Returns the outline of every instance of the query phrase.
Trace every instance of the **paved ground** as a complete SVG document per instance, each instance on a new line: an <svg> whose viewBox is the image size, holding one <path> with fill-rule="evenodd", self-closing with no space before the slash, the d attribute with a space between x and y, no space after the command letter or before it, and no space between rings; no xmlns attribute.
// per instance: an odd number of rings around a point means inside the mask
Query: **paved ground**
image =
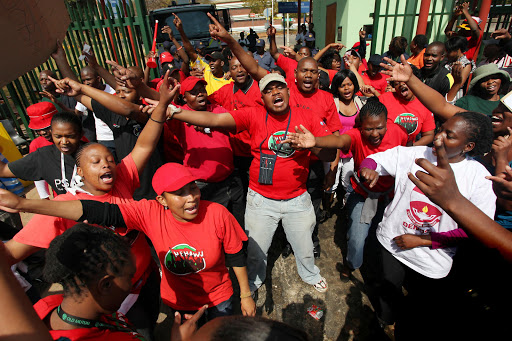
<svg viewBox="0 0 512 341"><path fill-rule="evenodd" d="M345 222L344 214L337 209L333 209L334 215L320 226L319 236L321 241L322 253L317 265L328 282L329 290L323 294L316 291L313 287L302 282L297 272L293 254L286 258L281 257L281 251L284 246L284 234L280 228L276 234L270 253L267 280L258 292L257 310L260 315L285 322L305 330L312 336L312 340L356 340L360 341L369 340L382 340L389 341L390 337L381 331L375 320L372 307L366 292L363 279L358 270L350 280L342 280L340 275L342 256L345 249ZM155 332L157 340L169 340L172 317L168 308L163 305ZM318 321L307 314L307 308L314 304L324 310L324 316ZM53 285L47 292L54 293L60 290L59 285ZM37 198L37 194L34 189L28 192L28 198ZM25 223L30 219L31 215L23 213L22 218Z"/></svg>

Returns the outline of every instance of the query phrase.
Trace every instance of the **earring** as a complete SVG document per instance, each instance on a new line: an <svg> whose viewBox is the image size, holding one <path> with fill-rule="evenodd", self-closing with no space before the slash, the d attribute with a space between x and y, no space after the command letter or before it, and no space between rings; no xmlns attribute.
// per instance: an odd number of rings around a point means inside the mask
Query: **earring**
<svg viewBox="0 0 512 341"><path fill-rule="evenodd" d="M170 208L168 206L164 206L164 210L168 210Z"/></svg>

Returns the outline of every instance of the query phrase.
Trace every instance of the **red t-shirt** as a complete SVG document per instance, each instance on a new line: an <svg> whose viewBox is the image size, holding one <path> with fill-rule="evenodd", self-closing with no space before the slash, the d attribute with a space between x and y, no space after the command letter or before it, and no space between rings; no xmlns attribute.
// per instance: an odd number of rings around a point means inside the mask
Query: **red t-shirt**
<svg viewBox="0 0 512 341"><path fill-rule="evenodd" d="M299 90L294 80L292 83L288 82L288 86L290 90L290 101L289 99L290 108L300 108L311 114L314 114L322 120L327 126L331 133L338 131L343 128L342 127L334 100L333 95L325 91L317 89L312 94L305 94Z"/></svg>
<svg viewBox="0 0 512 341"><path fill-rule="evenodd" d="M225 253L236 254L242 249L242 242L247 240L245 233L232 215L222 205L204 200L200 202L198 215L192 222L181 222L175 219L171 211L166 209L155 200L143 200L119 206L128 229L136 229L142 231L149 237L153 244L160 260L162 270L161 295L164 303L177 310L197 310L207 303L210 307L215 306L231 297L233 293L233 289L225 263Z"/></svg>
<svg viewBox="0 0 512 341"><path fill-rule="evenodd" d="M408 140L408 136L403 127L393 123L387 122L387 130L379 146L373 146L363 139L359 128L354 128L345 133L351 137L351 144L350 151L352 152L354 160L354 170L356 173L359 169L361 162L370 155L390 149L397 146L405 146ZM373 192L384 192L393 186L394 178L390 176L380 176L378 182L371 190ZM368 193L363 189L359 185L352 176L351 181L352 185L355 191L366 198Z"/></svg>
<svg viewBox="0 0 512 341"><path fill-rule="evenodd" d="M481 35L477 38L472 37L474 36L466 37L468 41L468 50L464 53L469 60L473 60L475 56L475 53L481 42L483 35L483 31L481 31Z"/></svg>
<svg viewBox="0 0 512 341"><path fill-rule="evenodd" d="M276 61L276 65L282 68L283 70L286 74L286 80L288 84L295 83L295 71L297 68L298 62L294 59L289 58L284 56L281 53Z"/></svg>
<svg viewBox="0 0 512 341"><path fill-rule="evenodd" d="M30 143L29 148L29 153L31 153L38 149L43 147L52 145L54 143L49 141L44 137L43 136L39 136Z"/></svg>
<svg viewBox="0 0 512 341"><path fill-rule="evenodd" d="M114 341L137 340L141 340L141 336L134 331L120 331L104 328L94 328L81 328L69 330L49 330L51 336L53 340L67 340L74 341L97 340ZM63 294L57 295L53 295L40 299L33 307L40 319L44 321L63 301ZM114 329L117 324L116 322L111 320L112 316L121 321L128 321L124 315L120 313L115 313L111 316L107 316L101 317L99 321L107 324L111 324Z"/></svg>
<svg viewBox="0 0 512 341"><path fill-rule="evenodd" d="M379 93L383 94L386 92L387 82L387 78L389 78L390 77L379 72L373 77L368 76L367 70L362 73L362 77L365 83L365 84L370 85L376 89Z"/></svg>
<svg viewBox="0 0 512 341"><path fill-rule="evenodd" d="M424 133L435 129L435 122L432 112L425 107L416 97L411 101L405 101L400 98L394 93L389 92L383 94L379 97L379 101L385 105L388 111L388 120L404 127L409 136L409 140L414 142L416 140L416 136L420 133Z"/></svg>
<svg viewBox="0 0 512 341"><path fill-rule="evenodd" d="M263 107L263 103L261 97L261 93L259 89L258 83L251 78L251 84L245 93L244 91L235 86L235 83L230 83L225 85L220 89L211 94L208 98L212 103L216 103L229 111L235 111L241 108L258 106ZM246 130L237 134L230 134L230 140L234 155L247 157L251 157L250 142L250 135Z"/></svg>
<svg viewBox="0 0 512 341"><path fill-rule="evenodd" d="M219 182L224 180L234 171L233 158L233 152L230 143L228 134L222 131L212 130L209 134L195 130L194 126L185 123L177 120L168 121L170 130L175 134L185 154L183 163L190 171L194 175L207 182ZM223 107L216 105L208 105L207 111L215 113L226 113L227 111ZM193 110L185 104L182 108L186 110Z"/></svg>
<svg viewBox="0 0 512 341"><path fill-rule="evenodd" d="M283 141L290 114L276 115L269 114L266 121L267 110L263 107L247 107L231 113L236 123L237 132L248 130L251 137L251 150L254 158L250 168L249 187L260 194L268 198L281 200L294 198L306 192L306 182L309 170L310 150L295 150L287 145L278 149L278 145ZM325 136L331 133L321 119L313 117L310 112L301 108L291 108L291 116L288 131L294 131L295 126L303 125L316 136ZM260 163L260 143L262 154L277 154L273 175L273 185L267 185L258 183Z"/></svg>
<svg viewBox="0 0 512 341"><path fill-rule="evenodd" d="M54 200L58 201L81 200L93 200L115 204L133 202L133 193L139 186L139 175L135 164L130 154L116 166L116 177L114 186L109 193L99 196L95 196L81 192L77 192L75 196L69 192L58 196ZM42 248L48 248L52 240L77 223L71 220L55 217L43 215L34 215L32 219L12 238L17 242ZM129 236L129 240L136 263L136 271L133 281L134 285L132 292L137 293L145 281L150 272L152 261L149 246L143 234L135 233Z"/></svg>
<svg viewBox="0 0 512 341"><path fill-rule="evenodd" d="M280 55L276 63L280 67L286 72L286 79L290 92L290 98L289 103L291 108L301 108L306 110L312 112L322 119L323 122L326 123L331 132L339 131L342 127L334 101L333 95L325 91L317 89L313 93L309 94L302 93L298 88L295 81L295 76L294 72L297 67L298 62L292 59Z"/></svg>

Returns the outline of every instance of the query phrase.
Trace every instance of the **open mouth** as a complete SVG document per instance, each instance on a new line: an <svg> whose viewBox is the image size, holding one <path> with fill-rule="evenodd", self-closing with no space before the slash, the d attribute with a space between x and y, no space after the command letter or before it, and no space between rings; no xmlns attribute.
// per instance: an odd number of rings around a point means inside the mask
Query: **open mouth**
<svg viewBox="0 0 512 341"><path fill-rule="evenodd" d="M312 89L313 87L313 82L310 80L304 80L303 83L303 87L306 89Z"/></svg>
<svg viewBox="0 0 512 341"><path fill-rule="evenodd" d="M497 86L494 84L487 86L487 88L486 88L488 92L493 92L497 90Z"/></svg>
<svg viewBox="0 0 512 341"><path fill-rule="evenodd" d="M280 106L284 105L284 99L280 97L276 97L273 102L274 106L278 107L282 107Z"/></svg>
<svg viewBox="0 0 512 341"><path fill-rule="evenodd" d="M492 114L491 121L493 126L496 125L498 125L502 123L503 121L503 117L500 115L498 115L494 114L493 116Z"/></svg>
<svg viewBox="0 0 512 341"><path fill-rule="evenodd" d="M407 86L403 86L398 90L400 90L400 94L405 98L409 95L409 88Z"/></svg>
<svg viewBox="0 0 512 341"><path fill-rule="evenodd" d="M197 214L198 212L198 205L193 205L193 206L186 208L185 207L185 212L191 215Z"/></svg>
<svg viewBox="0 0 512 341"><path fill-rule="evenodd" d="M201 105L203 105L201 106L206 105L206 98L202 97L197 99L197 104Z"/></svg>
<svg viewBox="0 0 512 341"><path fill-rule="evenodd" d="M103 183L107 184L111 184L113 181L113 176L112 172L108 172L100 176L100 180L101 179Z"/></svg>

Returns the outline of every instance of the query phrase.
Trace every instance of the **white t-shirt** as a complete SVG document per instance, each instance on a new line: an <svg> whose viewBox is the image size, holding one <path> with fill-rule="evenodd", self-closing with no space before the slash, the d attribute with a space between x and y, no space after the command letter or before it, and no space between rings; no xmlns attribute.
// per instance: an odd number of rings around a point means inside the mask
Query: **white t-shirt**
<svg viewBox="0 0 512 341"><path fill-rule="evenodd" d="M437 205L430 201L408 177L407 172L414 174L419 170L425 171L414 162L418 158L424 158L437 166L437 159L432 152L432 148L423 146L411 147L398 146L389 150L371 155L370 158L376 161L377 165L376 171L381 175L392 175L395 179L395 197L385 210L383 218L377 229L377 237L380 243L396 258L410 268L429 278L443 278L449 274L452 264L452 258L455 252L455 247L436 249L432 249L428 247L418 247L407 250L400 250L392 238L404 234L414 234L419 235L431 232L445 232L458 228L457 223ZM459 192L493 220L495 210L496 198L492 188L492 182L484 177L490 175L483 165L468 156L466 159L460 162L450 164L454 172Z"/></svg>
<svg viewBox="0 0 512 341"><path fill-rule="evenodd" d="M110 141L114 140L113 133L109 126L100 119L96 117L93 112L93 114L95 121L96 139L99 141ZM80 102L77 102L75 109L81 112L85 117L88 113L87 107ZM115 94L116 91L106 83L104 91L110 94Z"/></svg>

